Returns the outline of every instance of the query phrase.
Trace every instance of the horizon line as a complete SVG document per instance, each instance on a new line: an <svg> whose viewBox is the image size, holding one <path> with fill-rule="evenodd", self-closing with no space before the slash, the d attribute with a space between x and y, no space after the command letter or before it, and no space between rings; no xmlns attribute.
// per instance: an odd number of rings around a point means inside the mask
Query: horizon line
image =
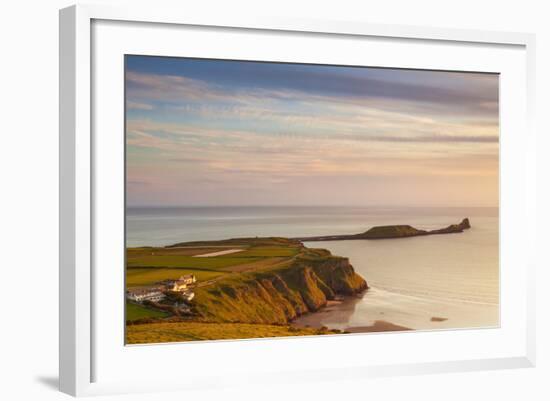
<svg viewBox="0 0 550 401"><path fill-rule="evenodd" d="M138 205L136 204L132 205L126 204L125 208L232 208L241 208L252 207L256 208L291 207L336 207L334 208L343 207L381 208L440 208L499 208L500 205L483 205L451 206L438 206L406 205L374 205L346 204L339 205L329 204L325 205L313 204L306 205L302 204L273 204L269 205L265 204L254 204L232 205L183 205L179 204L169 205L162 204L156 205L152 204L146 205Z"/></svg>

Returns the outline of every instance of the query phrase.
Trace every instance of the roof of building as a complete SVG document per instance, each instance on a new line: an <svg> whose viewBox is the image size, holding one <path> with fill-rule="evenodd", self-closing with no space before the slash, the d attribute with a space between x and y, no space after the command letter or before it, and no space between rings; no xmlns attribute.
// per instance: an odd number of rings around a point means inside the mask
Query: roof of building
<svg viewBox="0 0 550 401"><path fill-rule="evenodd" d="M126 291L130 294L137 295L142 295L153 294L157 293L162 294L161 290L159 288L155 287L150 287L146 288L136 288Z"/></svg>

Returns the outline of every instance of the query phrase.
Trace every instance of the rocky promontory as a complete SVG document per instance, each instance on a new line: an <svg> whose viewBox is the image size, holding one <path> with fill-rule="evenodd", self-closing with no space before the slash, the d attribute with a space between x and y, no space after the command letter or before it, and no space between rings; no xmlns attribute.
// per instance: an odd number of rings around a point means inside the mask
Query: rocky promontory
<svg viewBox="0 0 550 401"><path fill-rule="evenodd" d="M452 224L444 228L432 230L423 230L415 228L409 225L398 225L376 226L362 233L347 235L333 235L293 238L300 241L323 241L346 240L368 240L383 239L402 238L418 236L459 233L471 227L468 218L464 218L459 224Z"/></svg>
<svg viewBox="0 0 550 401"><path fill-rule="evenodd" d="M328 301L344 296L348 296L360 293L369 288L364 278L357 274L347 258L332 255L328 250L303 248L303 252L289 263L283 266L243 274L236 278L229 278L217 281L213 285L197 289L197 311L203 320L211 322L231 322L265 324L286 324L304 313L315 312L327 305Z"/></svg>

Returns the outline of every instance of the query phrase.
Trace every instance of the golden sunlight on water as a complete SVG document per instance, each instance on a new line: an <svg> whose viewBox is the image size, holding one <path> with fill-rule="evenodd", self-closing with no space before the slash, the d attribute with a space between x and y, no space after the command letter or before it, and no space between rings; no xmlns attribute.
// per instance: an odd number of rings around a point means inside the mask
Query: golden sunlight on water
<svg viewBox="0 0 550 401"><path fill-rule="evenodd" d="M328 248L333 254L349 257L356 271L364 277L371 288L362 297L331 306L320 313L304 316L296 322L301 325L322 325L332 328L345 329L370 326L379 320L414 329L470 328L475 327L494 327L499 325L499 296L498 217L477 217L472 223L472 228L460 234L371 241L340 241L317 243L306 243L307 246Z"/></svg>

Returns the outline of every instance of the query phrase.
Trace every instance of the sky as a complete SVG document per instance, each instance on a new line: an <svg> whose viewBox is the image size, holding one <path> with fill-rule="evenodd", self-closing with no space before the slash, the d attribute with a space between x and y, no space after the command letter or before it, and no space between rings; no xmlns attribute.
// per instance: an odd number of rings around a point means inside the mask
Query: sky
<svg viewBox="0 0 550 401"><path fill-rule="evenodd" d="M178 206L317 205L463 207L498 206L499 131L498 120L498 75L494 74L255 62L142 56L126 56L126 134L127 204L131 206Z"/></svg>

